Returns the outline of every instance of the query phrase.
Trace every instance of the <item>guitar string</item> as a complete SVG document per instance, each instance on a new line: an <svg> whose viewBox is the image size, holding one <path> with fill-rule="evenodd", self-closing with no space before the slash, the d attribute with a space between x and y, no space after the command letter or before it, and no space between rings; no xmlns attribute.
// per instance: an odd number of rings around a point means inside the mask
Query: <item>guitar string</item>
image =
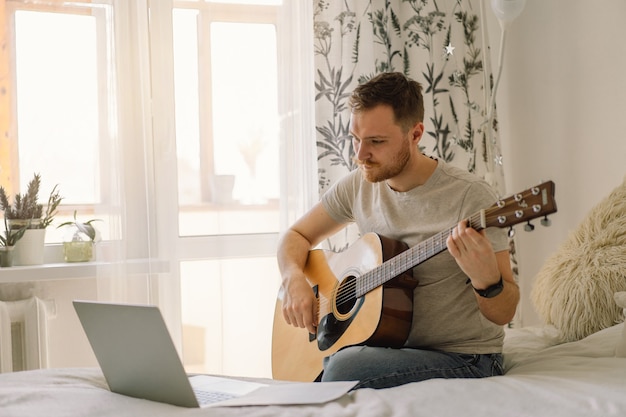
<svg viewBox="0 0 626 417"><path fill-rule="evenodd" d="M359 297L367 293L373 289L398 276L412 267L417 265L444 250L445 242L456 226L438 233L425 241L413 247L386 261L344 285L340 285L331 291L329 300L325 298L320 302L320 306L326 307L334 297L335 299L335 305L340 306L358 298L357 295L357 281L366 281L363 285L364 289ZM473 215L468 219L470 224L474 228L480 227L481 214L480 212ZM486 208L485 213L490 210Z"/></svg>

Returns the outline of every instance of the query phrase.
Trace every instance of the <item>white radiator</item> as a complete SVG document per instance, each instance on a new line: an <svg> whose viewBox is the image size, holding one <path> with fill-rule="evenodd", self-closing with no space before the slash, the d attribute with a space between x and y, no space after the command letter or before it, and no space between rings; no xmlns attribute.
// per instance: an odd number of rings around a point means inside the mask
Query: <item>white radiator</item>
<svg viewBox="0 0 626 417"><path fill-rule="evenodd" d="M48 319L54 315L54 302L41 300L35 296L27 299L16 301L0 301L0 372L8 372L44 368L48 367Z"/></svg>

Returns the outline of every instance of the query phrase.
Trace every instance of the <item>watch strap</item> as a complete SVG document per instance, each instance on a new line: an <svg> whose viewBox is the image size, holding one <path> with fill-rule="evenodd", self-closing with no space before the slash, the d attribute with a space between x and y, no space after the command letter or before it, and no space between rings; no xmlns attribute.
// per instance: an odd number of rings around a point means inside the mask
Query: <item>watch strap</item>
<svg viewBox="0 0 626 417"><path fill-rule="evenodd" d="M487 298L492 298L498 295L502 292L504 286L503 283L503 279L501 275L498 283L492 285L485 289L477 289L472 286L472 287L477 294L482 297Z"/></svg>

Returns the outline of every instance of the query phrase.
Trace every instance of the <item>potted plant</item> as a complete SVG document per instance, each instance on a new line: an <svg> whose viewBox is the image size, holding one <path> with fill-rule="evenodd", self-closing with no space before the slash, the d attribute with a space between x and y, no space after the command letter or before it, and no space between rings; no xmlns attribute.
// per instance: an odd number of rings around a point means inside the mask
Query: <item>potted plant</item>
<svg viewBox="0 0 626 417"><path fill-rule="evenodd" d="M102 220L98 219L92 219L85 222L79 222L76 216L78 212L74 211L74 220L62 223L57 228L65 227L69 230L63 243L65 262L84 262L92 260L94 251L93 250L96 243L99 239L99 233L91 223Z"/></svg>
<svg viewBox="0 0 626 417"><path fill-rule="evenodd" d="M6 217L4 217L4 224L5 226L4 235L0 235L0 267L11 267L13 264L13 252L15 244L22 238L26 230L26 226L19 229L11 231L8 225Z"/></svg>
<svg viewBox="0 0 626 417"><path fill-rule="evenodd" d="M28 184L26 194L16 194L12 204L10 201L5 189L0 185L0 206L8 223L9 233L12 233L23 228L27 229L15 248L14 259L15 265L33 265L43 263L43 258L45 234L45 230L52 222L57 212L58 207L62 199L58 191L58 185L55 185L49 196L44 212L44 206L37 201L41 183L41 176L35 172L33 179Z"/></svg>

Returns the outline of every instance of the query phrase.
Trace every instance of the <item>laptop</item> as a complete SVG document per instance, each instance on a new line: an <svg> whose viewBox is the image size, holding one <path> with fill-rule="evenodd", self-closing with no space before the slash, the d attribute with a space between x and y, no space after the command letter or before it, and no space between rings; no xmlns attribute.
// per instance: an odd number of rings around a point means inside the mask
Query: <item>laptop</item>
<svg viewBox="0 0 626 417"><path fill-rule="evenodd" d="M74 307L111 391L129 396L167 403L185 407L202 407L247 394L267 385L250 381L205 375L188 376L185 371L158 307L149 305L135 305L80 301L73 301Z"/></svg>
<svg viewBox="0 0 626 417"><path fill-rule="evenodd" d="M120 304L74 300L73 305L111 391L119 394L186 407L319 404L337 399L351 390L359 381L347 381L299 383L281 381L271 384L265 384L243 379L205 375L187 375L158 307L151 305Z"/></svg>

